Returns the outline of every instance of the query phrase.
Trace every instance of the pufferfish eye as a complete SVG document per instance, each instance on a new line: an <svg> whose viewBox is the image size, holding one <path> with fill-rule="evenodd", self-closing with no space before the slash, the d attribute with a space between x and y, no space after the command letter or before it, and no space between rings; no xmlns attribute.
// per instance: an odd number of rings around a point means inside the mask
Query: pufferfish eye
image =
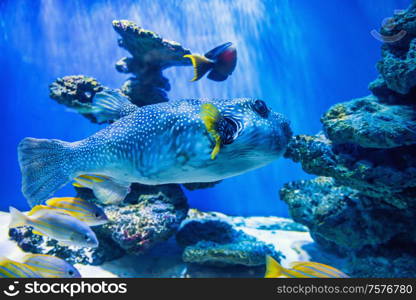
<svg viewBox="0 0 416 300"><path fill-rule="evenodd" d="M261 100L256 100L253 105L253 108L261 117L266 118L268 116L269 110L265 102Z"/></svg>
<svg viewBox="0 0 416 300"><path fill-rule="evenodd" d="M73 274L75 274L73 270L69 270L68 273L70 277L71 275L71 277L75 275Z"/></svg>

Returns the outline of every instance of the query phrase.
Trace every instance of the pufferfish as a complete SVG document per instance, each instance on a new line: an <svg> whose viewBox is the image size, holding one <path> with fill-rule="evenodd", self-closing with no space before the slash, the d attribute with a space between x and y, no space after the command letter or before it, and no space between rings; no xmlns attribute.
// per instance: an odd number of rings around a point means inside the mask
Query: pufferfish
<svg viewBox="0 0 416 300"><path fill-rule="evenodd" d="M140 107L133 105L126 97L115 91L106 91L99 94L94 98L95 114L101 120L118 120L107 127L82 140L74 142L67 142L55 139L23 138L18 147L18 157L22 175L22 191L30 205L36 205L49 198L60 188L78 176L84 174L101 174L122 182L130 183L135 182L150 185L174 183L211 182L238 175L263 166L279 158L285 150L292 133L288 121L280 114L272 111L263 100L242 98L227 100L206 100L192 99L173 101Z"/></svg>

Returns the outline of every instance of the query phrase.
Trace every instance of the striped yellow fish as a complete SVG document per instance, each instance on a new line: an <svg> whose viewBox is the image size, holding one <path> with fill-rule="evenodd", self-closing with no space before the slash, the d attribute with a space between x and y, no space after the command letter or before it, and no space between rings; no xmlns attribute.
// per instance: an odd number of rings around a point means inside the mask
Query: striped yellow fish
<svg viewBox="0 0 416 300"><path fill-rule="evenodd" d="M348 278L349 276L339 270L327 265L319 263L313 262L295 262L291 263L290 268L285 268L270 256L266 256L266 269L265 278Z"/></svg>
<svg viewBox="0 0 416 300"><path fill-rule="evenodd" d="M30 226L34 228L33 233L47 236L56 240L62 245L82 247L98 247L98 241L94 232L86 224L71 216L61 213L57 210L45 210L32 216L27 216L16 209L12 207L10 207L11 220L8 228L13 228L23 226Z"/></svg>
<svg viewBox="0 0 416 300"><path fill-rule="evenodd" d="M33 254L29 254L23 259L23 263L27 266L31 267L35 272L39 274L44 278L81 278L79 271L73 266L64 260L54 256L49 255Z"/></svg>
<svg viewBox="0 0 416 300"><path fill-rule="evenodd" d="M75 177L73 185L77 187L84 188L88 188L92 190L95 196L101 203L106 204L116 204L122 202L130 191L130 183L121 182L107 176L102 175L90 174L86 174Z"/></svg>
<svg viewBox="0 0 416 300"><path fill-rule="evenodd" d="M25 264L17 262L14 261L4 257L0 257L0 278L38 278L42 277L41 275L36 272L33 268Z"/></svg>
<svg viewBox="0 0 416 300"><path fill-rule="evenodd" d="M32 210L27 214L30 216L35 216L40 213L43 213L48 210L56 210L76 218L90 226L102 225L108 222L108 219L103 209L92 203L88 201L84 200L80 198L70 197L64 197L60 198L52 198L46 201L47 206L43 205L38 205L32 208Z"/></svg>

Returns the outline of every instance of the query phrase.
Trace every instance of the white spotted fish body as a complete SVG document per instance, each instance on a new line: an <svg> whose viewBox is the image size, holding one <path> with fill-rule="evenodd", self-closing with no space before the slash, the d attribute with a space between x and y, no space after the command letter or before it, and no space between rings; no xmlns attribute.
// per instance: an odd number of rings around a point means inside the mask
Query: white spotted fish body
<svg viewBox="0 0 416 300"><path fill-rule="evenodd" d="M26 138L20 143L18 151L23 180L22 190L31 205L36 204L52 196L55 191L76 177L83 174L102 174L124 182L136 182L153 185L171 183L211 182L240 174L265 165L281 156L284 151L291 136L291 131L287 120L281 115L271 111L263 101L243 98L228 100L182 100L146 106L139 108L91 136L81 141L70 143L57 140L46 140ZM201 118L201 107L208 103L215 107L219 114L216 130L221 138L221 146L214 158L212 153L216 143Z"/></svg>

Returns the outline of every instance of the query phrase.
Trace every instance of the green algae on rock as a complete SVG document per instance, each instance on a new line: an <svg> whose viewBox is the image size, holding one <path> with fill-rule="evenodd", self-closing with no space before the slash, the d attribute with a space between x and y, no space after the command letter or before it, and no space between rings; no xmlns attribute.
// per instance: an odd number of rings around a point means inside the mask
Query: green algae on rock
<svg viewBox="0 0 416 300"><path fill-rule="evenodd" d="M231 243L221 244L209 241L201 241L196 244L185 247L182 258L185 262L219 267L238 265L247 266L260 266L264 265L265 255L270 255L274 257L277 255L267 247L265 243L254 240L242 240L240 241Z"/></svg>

